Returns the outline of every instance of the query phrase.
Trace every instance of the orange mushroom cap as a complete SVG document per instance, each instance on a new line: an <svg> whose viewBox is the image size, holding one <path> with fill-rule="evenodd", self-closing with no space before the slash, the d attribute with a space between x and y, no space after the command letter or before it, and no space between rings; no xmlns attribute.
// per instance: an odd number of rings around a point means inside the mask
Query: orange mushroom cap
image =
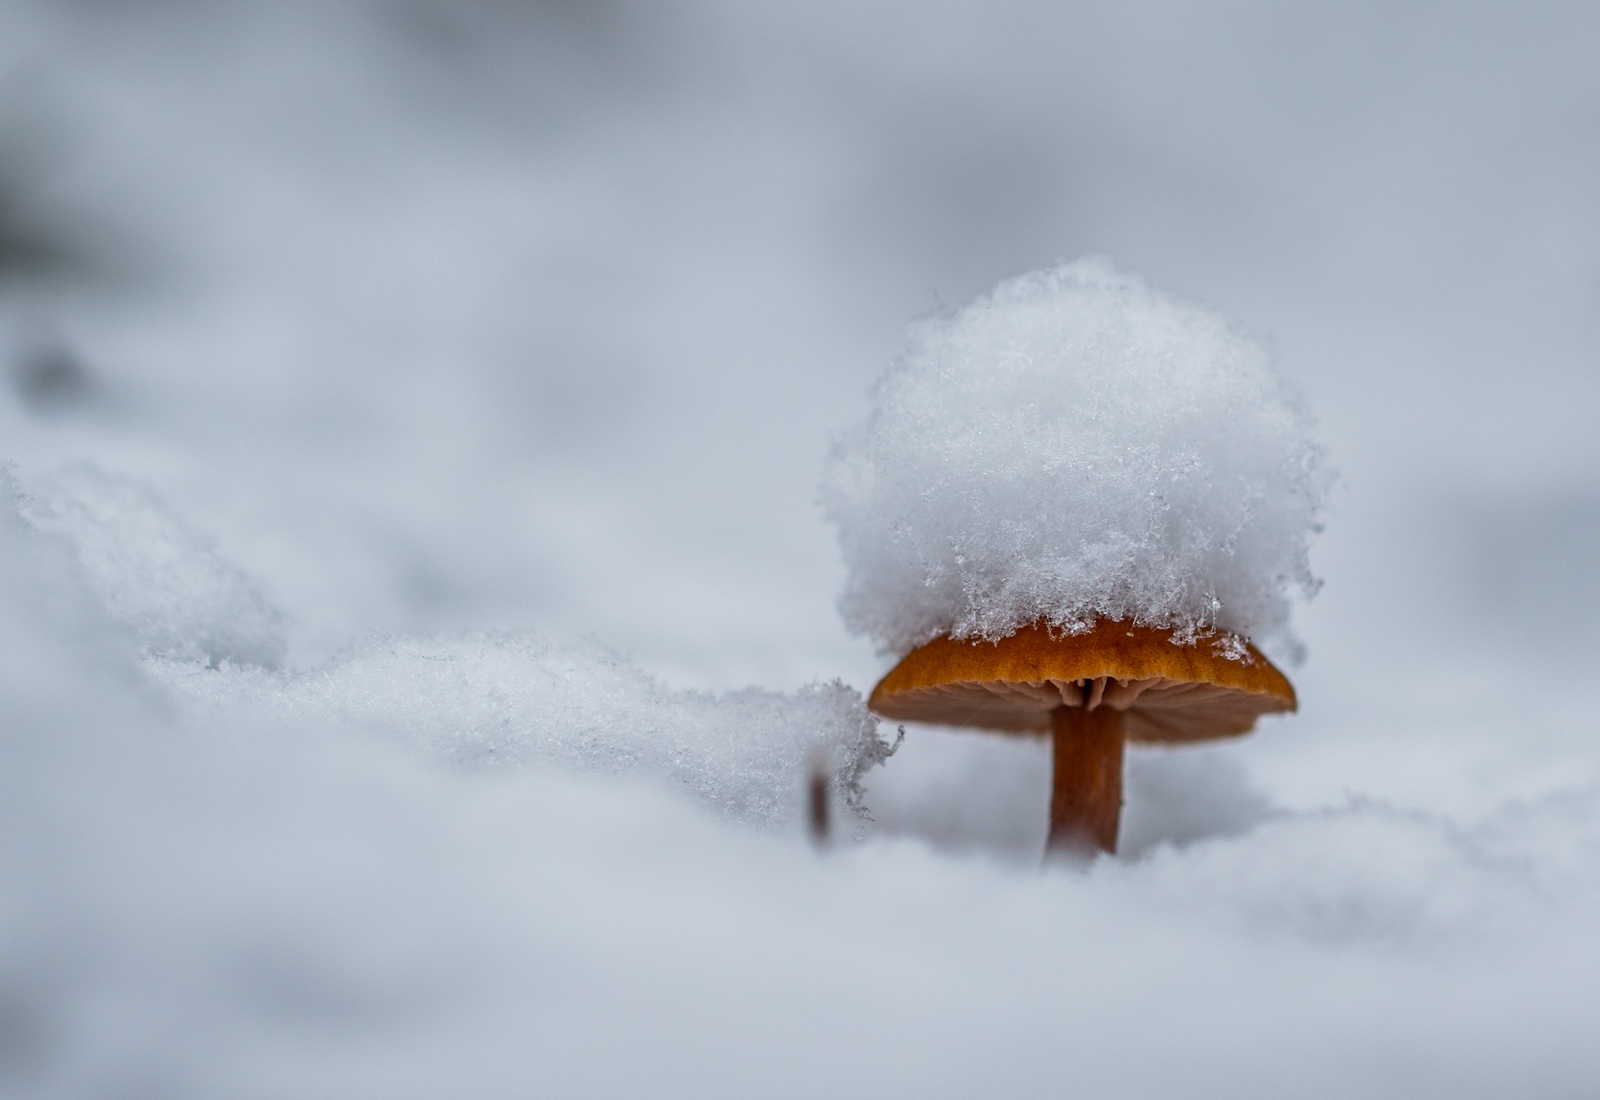
<svg viewBox="0 0 1600 1100"><path fill-rule="evenodd" d="M1085 635L1053 634L1045 623L1030 625L996 643L939 637L908 654L873 690L868 707L889 719L969 726L1024 733L1049 733L1052 711L1062 706L1124 710L1129 741L1177 743L1239 735L1251 731L1259 714L1296 710L1295 690L1285 676L1254 648L1240 639L1244 657L1229 659L1209 638L1191 646L1173 643L1169 631L1103 618Z"/></svg>

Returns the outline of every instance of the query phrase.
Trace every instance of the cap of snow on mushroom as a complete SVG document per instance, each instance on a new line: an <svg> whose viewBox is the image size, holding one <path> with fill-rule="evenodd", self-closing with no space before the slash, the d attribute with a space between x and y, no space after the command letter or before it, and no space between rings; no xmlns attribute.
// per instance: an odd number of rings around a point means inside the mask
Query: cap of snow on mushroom
<svg viewBox="0 0 1600 1100"><path fill-rule="evenodd" d="M848 626L902 659L874 690L869 704L883 717L1052 735L1056 757L1049 846L1056 850L1115 851L1124 741L1179 742L1248 733L1259 714L1295 709L1294 689L1255 645L1298 648L1288 629L1290 598L1316 591L1307 555L1329 481L1299 400L1261 345L1213 312L1174 300L1101 260L1087 260L1011 279L961 310L914 326L907 351L875 383L870 417L834 441L823 489L823 502L839 533L850 578L840 604Z"/></svg>

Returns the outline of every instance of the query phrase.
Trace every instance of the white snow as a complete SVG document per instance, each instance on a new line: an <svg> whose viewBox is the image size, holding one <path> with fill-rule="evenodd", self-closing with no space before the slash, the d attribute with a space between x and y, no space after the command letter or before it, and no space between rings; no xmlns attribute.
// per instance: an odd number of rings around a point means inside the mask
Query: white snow
<svg viewBox="0 0 1600 1100"><path fill-rule="evenodd" d="M139 644L147 675L183 703L193 721L269 738L287 731L313 729L328 737L385 737L426 757L464 768L507 767L541 761L612 774L637 773L704 800L728 819L770 828L800 822L810 770L823 761L841 804L860 816L862 775L891 754L859 693L839 683L813 683L786 695L753 688L723 693L673 690L595 643L559 643L524 632L377 639L308 669L291 671L270 667L283 644L271 629L282 617L241 570L217 557L212 541L196 535L150 490L140 491L87 467L37 479L25 500L2 469L0 487L22 506L7 517L8 528L24 523L71 549L109 618Z"/></svg>
<svg viewBox="0 0 1600 1100"><path fill-rule="evenodd" d="M258 584L218 555L213 540L197 532L150 488L106 473L91 464L78 464L41 477L23 512L34 527L64 536L75 548L86 576L114 620L132 629L147 653L175 659L197 659L212 665L224 662L274 667L282 661L286 648L281 613Z"/></svg>
<svg viewBox="0 0 1600 1100"><path fill-rule="evenodd" d="M0 1096L37 1097L1013 1096L1435 1098L1590 1096L1599 1092L1600 646L1593 546L1600 527L1594 141L1600 8L1306 7L1148 2L1068 12L1041 5L481 4L67 5L20 0L0 7L0 449L23 499L0 506ZM1301 380L1344 489L1313 557L1327 588L1293 613L1311 659L1294 674L1302 710L1227 745L1129 752L1122 852L1082 873L1041 867L1049 750L1035 741L921 727L861 778L864 819L841 813L839 842L819 853L796 820L805 749L831 744L839 771L879 753L857 699L888 663L838 621L839 546L815 505L817 464L913 318L1044 262L1098 250L1271 336L1285 374ZM92 278L36 268L54 226L87 253ZM61 146L17 144L12 118L36 121Z"/></svg>
<svg viewBox="0 0 1600 1100"><path fill-rule="evenodd" d="M530 701L557 667L601 681L589 659L490 643L385 647L305 676L140 658L136 638L112 630L63 544L0 515L0 668L4 689L0 812L5 1078L14 1095L62 1097L150 1090L211 1096L518 1095L535 1090L603 1096L829 1092L950 1096L1046 1093L1069 1073L1077 1088L1107 1094L1492 1096L1517 1087L1552 1095L1582 1091L1596 1070L1589 1033L1596 960L1588 945L1600 906L1600 789L1593 777L1533 799L1499 804L1466 823L1370 800L1267 817L1148 849L1143 859L1051 874L884 837L820 857L793 832L738 828L671 791L677 779L718 770L756 787L741 752L655 772L660 755L617 777L618 745L654 752L625 730L593 728L587 749L542 751L492 718L521 713L537 727L573 704L561 691L547 712ZM517 766L463 769L417 747L412 736L484 729L522 748ZM640 677L624 672L623 680L628 720L683 722L681 698L642 703ZM608 762L597 771L566 770L592 749ZM513 667L535 681L520 713ZM1237 781L1208 782L1186 767L1190 784L1225 792Z"/></svg>
<svg viewBox="0 0 1600 1100"><path fill-rule="evenodd" d="M838 437L822 495L851 573L841 605L847 624L899 656L940 634L995 641L1034 621L1079 634L1103 617L1166 628L1187 643L1218 628L1263 643L1287 635L1290 591L1315 592L1307 549L1323 508L1327 477L1305 411L1263 348L1214 313L1175 301L1101 259L1088 259L1008 280L952 316L931 319L913 329L909 349L878 379L866 424Z"/></svg>
<svg viewBox="0 0 1600 1100"><path fill-rule="evenodd" d="M890 754L859 693L838 683L808 685L786 695L753 688L724 693L671 690L619 656L592 644L559 644L531 635L484 634L441 638L399 638L369 643L346 655L298 673L228 665L216 671L199 662L152 662L151 673L197 707L205 721L261 730L313 727L338 737L365 734L393 738L432 758L466 768L506 767L546 761L609 774L640 774L705 801L730 820L767 827L798 826L810 767L820 754L842 803L859 814L862 776Z"/></svg>

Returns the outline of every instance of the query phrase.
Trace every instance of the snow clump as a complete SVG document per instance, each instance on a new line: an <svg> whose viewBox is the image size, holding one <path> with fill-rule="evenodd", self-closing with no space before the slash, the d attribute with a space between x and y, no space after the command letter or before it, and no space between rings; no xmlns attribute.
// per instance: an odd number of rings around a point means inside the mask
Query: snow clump
<svg viewBox="0 0 1600 1100"><path fill-rule="evenodd" d="M1036 620L1073 634L1086 631L1102 616L1173 629L1176 640L1189 644L1216 630L1296 649L1288 630L1290 592L1312 594L1318 586L1308 563L1308 541L1318 528L1329 478L1301 403L1264 348L1215 313L1173 300L1139 279L1093 258L1008 280L962 310L912 327L908 349L876 382L868 421L835 438L821 494L827 515L838 527L849 577L840 605L849 628L899 655L939 635L995 641Z"/></svg>

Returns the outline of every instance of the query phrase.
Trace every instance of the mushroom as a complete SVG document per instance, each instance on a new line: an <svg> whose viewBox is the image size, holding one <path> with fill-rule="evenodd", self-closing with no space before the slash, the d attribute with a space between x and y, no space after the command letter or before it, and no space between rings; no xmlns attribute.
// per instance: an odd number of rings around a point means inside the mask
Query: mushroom
<svg viewBox="0 0 1600 1100"><path fill-rule="evenodd" d="M1245 640L1224 632L1186 645L1172 641L1171 632L1120 620L1101 619L1086 634L1067 634L1040 621L994 643L939 637L910 652L873 690L868 707L890 719L984 728L1019 734L1052 734L1054 776L1047 852L1084 856L1115 851L1122 800L1122 766L1125 742L1182 743L1247 734L1260 714L1296 710L1296 693L1285 676Z"/></svg>

